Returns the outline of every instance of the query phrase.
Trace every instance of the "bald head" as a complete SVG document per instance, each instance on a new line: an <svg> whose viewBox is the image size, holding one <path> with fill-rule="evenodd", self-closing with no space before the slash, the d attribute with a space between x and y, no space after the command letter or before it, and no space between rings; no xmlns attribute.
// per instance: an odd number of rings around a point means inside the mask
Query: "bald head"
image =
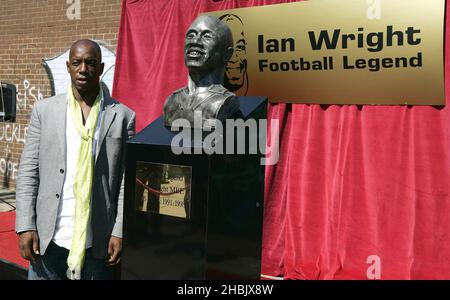
<svg viewBox="0 0 450 300"><path fill-rule="evenodd" d="M91 49L93 54L99 59L100 63L102 59L101 49L97 42L87 39L81 39L72 44L69 54L69 59L71 58L76 49L80 47L87 48Z"/></svg>
<svg viewBox="0 0 450 300"><path fill-rule="evenodd" d="M200 25L198 24L203 24L208 27L218 35L218 40L222 43L223 47L233 47L233 38L232 33L230 29L226 23L215 16L201 15L194 20L190 27L190 28Z"/></svg>
<svg viewBox="0 0 450 300"><path fill-rule="evenodd" d="M224 69L226 64L233 54L233 40L231 31L227 25L216 17L203 15L195 19L190 26L186 34L185 45L185 63L191 73L192 71L209 72L212 70Z"/></svg>
<svg viewBox="0 0 450 300"><path fill-rule="evenodd" d="M71 78L72 86L80 93L87 93L98 94L100 86L100 77L104 69L104 63L102 63L101 49L98 44L90 40L84 39L75 42L71 47L69 55L69 59L67 62L67 70Z"/></svg>

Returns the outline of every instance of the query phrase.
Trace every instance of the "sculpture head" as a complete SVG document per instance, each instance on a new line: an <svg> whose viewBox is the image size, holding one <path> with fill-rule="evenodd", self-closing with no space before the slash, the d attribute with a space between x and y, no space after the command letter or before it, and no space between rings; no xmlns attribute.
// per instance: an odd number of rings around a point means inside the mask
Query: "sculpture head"
<svg viewBox="0 0 450 300"><path fill-rule="evenodd" d="M184 53L184 61L190 72L205 72L207 73L215 69L225 69L226 65L233 53L233 40L231 31L225 23L217 18L212 16L200 16L193 21L186 34Z"/></svg>
<svg viewBox="0 0 450 300"><path fill-rule="evenodd" d="M188 122L191 128L215 127L216 122L221 122L239 111L239 101L236 96L223 86L225 69L227 63L233 54L233 40L231 31L225 23L216 17L210 16L199 16L190 26L186 34L184 52L184 58L185 64L189 70L188 86L173 93L166 100L164 107L164 125L169 126L176 120L182 119Z"/></svg>
<svg viewBox="0 0 450 300"><path fill-rule="evenodd" d="M219 18L227 24L234 34L234 42L233 44L234 52L225 69L224 86L228 89L233 92L237 91L243 87L247 90L247 58L246 49L247 43L245 37L243 24L241 20L238 16L231 14L226 14ZM246 90L243 90L244 94L246 94Z"/></svg>

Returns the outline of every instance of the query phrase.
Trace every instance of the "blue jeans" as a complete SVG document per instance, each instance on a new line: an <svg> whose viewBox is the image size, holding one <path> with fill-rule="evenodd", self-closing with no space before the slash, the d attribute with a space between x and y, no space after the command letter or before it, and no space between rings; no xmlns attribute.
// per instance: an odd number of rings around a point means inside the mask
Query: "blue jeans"
<svg viewBox="0 0 450 300"><path fill-rule="evenodd" d="M67 273L67 259L70 251L57 245L53 242L51 242L48 247L44 255L38 257L35 262L30 262L30 265L28 273L28 280L67 280L66 271ZM82 271L81 278L83 280L108 280L113 279L113 267L107 267L105 260L93 258L92 256L91 249L87 249L86 254L84 267Z"/></svg>

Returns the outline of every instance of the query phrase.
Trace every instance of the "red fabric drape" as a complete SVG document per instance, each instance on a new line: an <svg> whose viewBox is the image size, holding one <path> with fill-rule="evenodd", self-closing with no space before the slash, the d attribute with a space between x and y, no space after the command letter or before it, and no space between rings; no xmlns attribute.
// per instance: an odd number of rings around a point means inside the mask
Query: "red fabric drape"
<svg viewBox="0 0 450 300"><path fill-rule="evenodd" d="M293 279L364 279L371 264L366 262L369 256L376 255L380 258L382 279L417 279L450 278L450 198L449 193L450 151L450 115L448 107L368 106L345 105L341 106L274 104L269 106L269 118L280 120L280 159L277 165L266 168L265 205L262 258L262 274ZM139 131L160 115L165 98L174 90L186 84L187 74L183 61L184 34L192 20L201 12L241 7L290 2L295 1L255 0L214 1L174 0L123 0L113 95L137 112L137 126ZM448 76L446 76L446 95L449 91ZM446 62L445 71L447 75L450 70L450 65ZM450 48L446 39L446 55Z"/></svg>

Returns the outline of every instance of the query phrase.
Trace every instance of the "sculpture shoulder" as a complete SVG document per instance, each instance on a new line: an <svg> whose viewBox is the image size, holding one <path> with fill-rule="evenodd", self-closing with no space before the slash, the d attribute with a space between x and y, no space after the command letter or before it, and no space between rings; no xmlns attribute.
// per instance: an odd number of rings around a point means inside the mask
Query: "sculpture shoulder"
<svg viewBox="0 0 450 300"><path fill-rule="evenodd" d="M231 92L221 85L214 85L209 88L208 92L212 94L215 94L225 96L225 98L235 96L235 94ZM178 96L186 96L190 93L188 93L188 89L187 87L183 87L181 88L176 90L171 93L172 94L167 97L167 99L172 98Z"/></svg>
<svg viewBox="0 0 450 300"><path fill-rule="evenodd" d="M216 86L211 90L210 90L213 95L210 99L211 108L215 111L215 116L219 119L223 119L227 118L231 116L239 110L239 103L238 99L235 94L231 92L222 86Z"/></svg>
<svg viewBox="0 0 450 300"><path fill-rule="evenodd" d="M221 85L213 85L209 90L209 92L216 94L219 94L224 96L224 98L227 98L235 96L235 94L231 92L227 89Z"/></svg>
<svg viewBox="0 0 450 300"><path fill-rule="evenodd" d="M166 99L164 104L164 108L167 108L165 107L170 106L177 102L181 101L180 98L182 98L188 94L187 91L187 87L183 87L172 92Z"/></svg>
<svg viewBox="0 0 450 300"><path fill-rule="evenodd" d="M168 98L172 96L174 96L182 94L186 94L188 93L187 91L187 87L184 87L180 88L172 92L170 96Z"/></svg>
<svg viewBox="0 0 450 300"><path fill-rule="evenodd" d="M211 101L218 102L216 101L221 102L220 106L225 105L230 105L232 102L234 106L236 104L234 104L237 100L238 102L236 95L225 88L223 86L217 85L218 86L214 86L214 88L210 89L210 91L213 95Z"/></svg>
<svg viewBox="0 0 450 300"><path fill-rule="evenodd" d="M214 110L217 115L218 110L219 111L221 107L225 105L226 106L230 105L230 102L235 102L235 99L237 99L235 94L231 92L222 86L215 86L211 88L210 87L209 91L209 95L207 99L206 105L210 106L210 108Z"/></svg>

